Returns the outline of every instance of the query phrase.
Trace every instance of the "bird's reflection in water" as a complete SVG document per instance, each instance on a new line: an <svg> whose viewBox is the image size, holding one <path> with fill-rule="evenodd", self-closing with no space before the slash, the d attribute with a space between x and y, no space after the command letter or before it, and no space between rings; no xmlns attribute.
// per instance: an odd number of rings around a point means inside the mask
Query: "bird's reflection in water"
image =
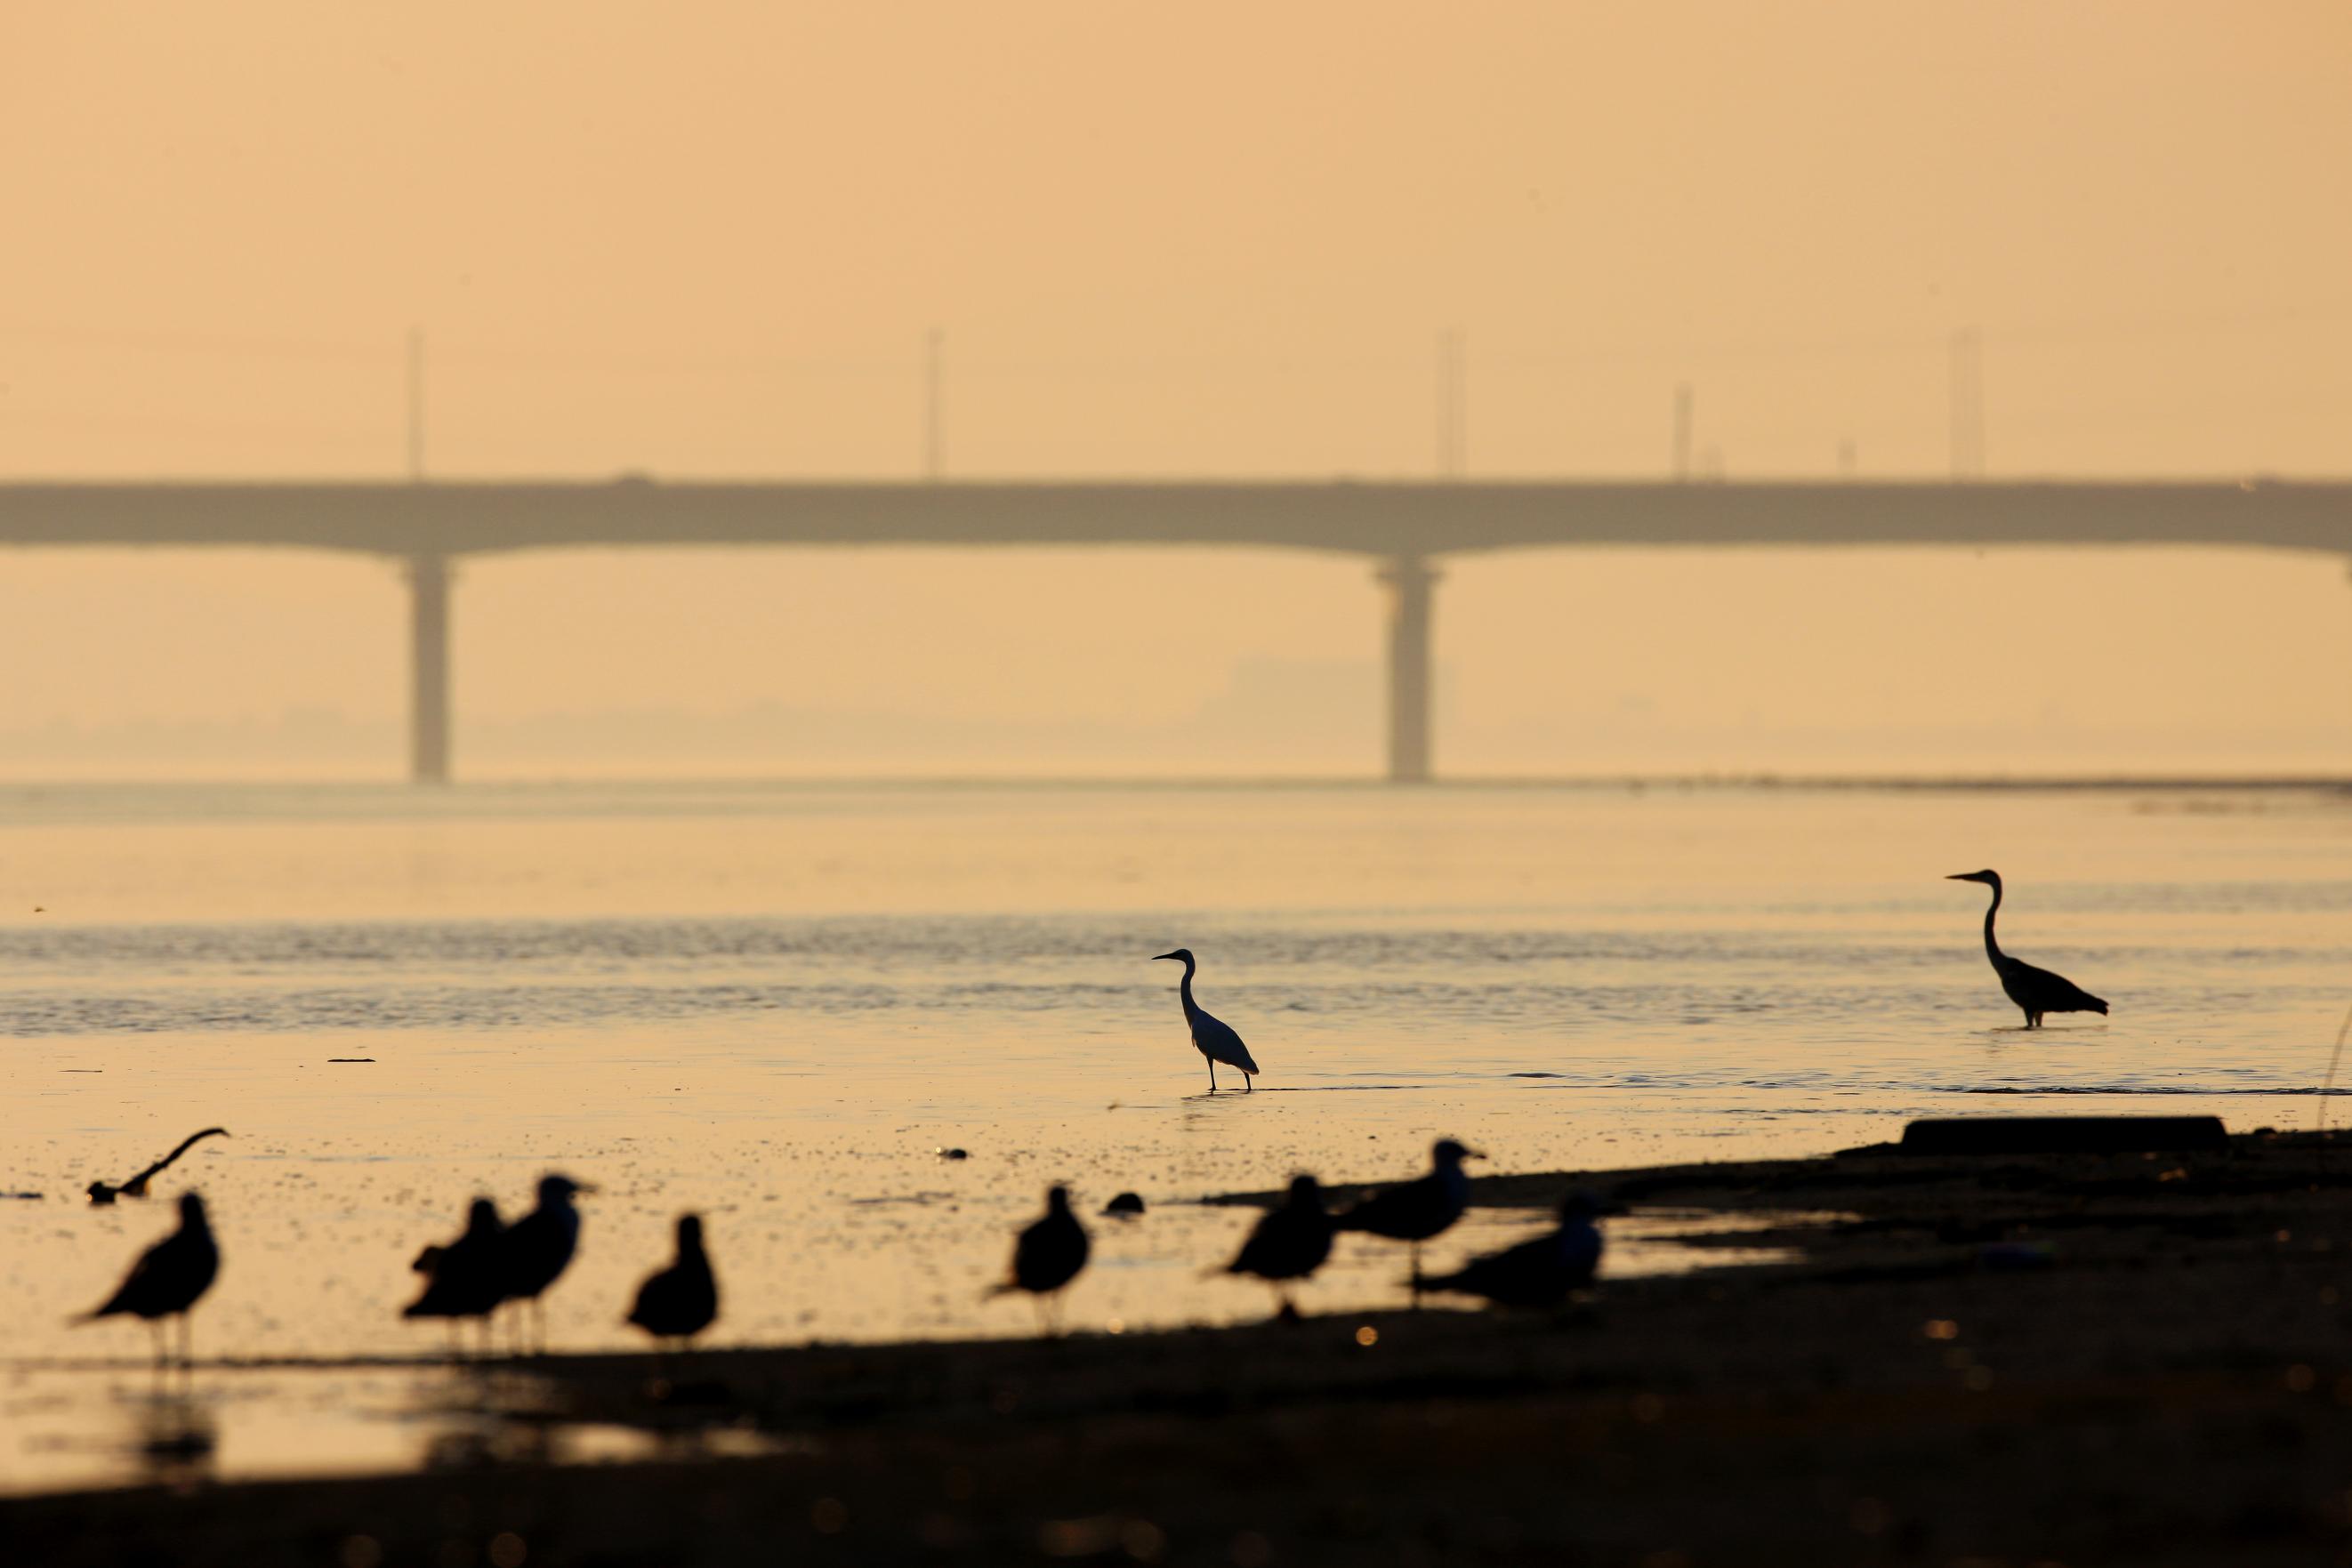
<svg viewBox="0 0 2352 1568"><path fill-rule="evenodd" d="M184 1382L160 1375L150 1392L133 1403L133 1437L130 1451L142 1479L150 1484L182 1488L210 1478L218 1444L217 1424L212 1410L198 1403Z"/></svg>

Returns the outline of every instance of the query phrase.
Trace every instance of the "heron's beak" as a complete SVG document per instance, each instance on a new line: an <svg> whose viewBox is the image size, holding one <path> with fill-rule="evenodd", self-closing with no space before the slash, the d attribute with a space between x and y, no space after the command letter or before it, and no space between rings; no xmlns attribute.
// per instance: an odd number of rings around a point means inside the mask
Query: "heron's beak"
<svg viewBox="0 0 2352 1568"><path fill-rule="evenodd" d="M1489 1157L1484 1152L1473 1149L1465 1149L1463 1155L1466 1159L1477 1159L1484 1160Z"/></svg>
<svg viewBox="0 0 2352 1568"><path fill-rule="evenodd" d="M1158 961L1176 958L1178 955L1173 953L1154 956L1152 961Z"/></svg>
<svg viewBox="0 0 2352 1568"><path fill-rule="evenodd" d="M1978 880L1973 873L1952 873L1947 876L1946 880Z"/></svg>

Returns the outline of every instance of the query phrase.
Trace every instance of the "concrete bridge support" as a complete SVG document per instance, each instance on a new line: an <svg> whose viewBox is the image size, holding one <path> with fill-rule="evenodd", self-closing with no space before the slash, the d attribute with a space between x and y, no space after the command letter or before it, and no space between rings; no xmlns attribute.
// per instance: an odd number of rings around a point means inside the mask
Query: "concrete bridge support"
<svg viewBox="0 0 2352 1568"><path fill-rule="evenodd" d="M1432 778L1432 621L1433 589L1439 575L1423 554L1393 556L1379 575L1390 591L1389 636L1388 780L1393 784L1424 784Z"/></svg>
<svg viewBox="0 0 2352 1568"><path fill-rule="evenodd" d="M411 752L413 782L443 785L449 778L450 730L449 593L452 572L447 556L438 553L412 556L408 570L412 594Z"/></svg>

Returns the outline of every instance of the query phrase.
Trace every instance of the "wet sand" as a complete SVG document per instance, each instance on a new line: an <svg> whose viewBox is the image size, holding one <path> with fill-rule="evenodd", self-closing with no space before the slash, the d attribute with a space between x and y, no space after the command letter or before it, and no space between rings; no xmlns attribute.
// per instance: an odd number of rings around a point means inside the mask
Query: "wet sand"
<svg viewBox="0 0 2352 1568"><path fill-rule="evenodd" d="M510 1416L506 1436L421 1473L352 1479L170 1486L0 1502L11 1562L70 1564L140 1563L532 1564L1076 1561L1239 1564L1293 1563L2304 1563L2352 1549L2352 1351L2344 1331L2352 1286L2352 1155L2320 1138L2253 1134L2200 1155L1927 1158L1873 1149L1824 1159L1486 1178L1479 1204L1546 1206L1571 1181L1637 1212L1664 1205L1725 1215L1727 1245L1753 1248L1758 1214L1795 1216L1767 1234L1797 1254L1787 1263L1611 1282L1556 1317L1438 1311L1334 1314L1299 1323L1059 1340L725 1350L663 1369L647 1357L578 1356L478 1374L481 1400ZM659 1432L663 1458L632 1464L548 1464L561 1432L579 1421Z"/></svg>

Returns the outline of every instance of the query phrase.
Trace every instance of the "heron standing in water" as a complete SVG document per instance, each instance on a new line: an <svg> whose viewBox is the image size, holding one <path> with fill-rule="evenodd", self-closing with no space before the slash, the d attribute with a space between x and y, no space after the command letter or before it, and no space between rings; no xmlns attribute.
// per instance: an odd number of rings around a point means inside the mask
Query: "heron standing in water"
<svg viewBox="0 0 2352 1568"><path fill-rule="evenodd" d="M1246 1090L1254 1092L1254 1078L1260 1070L1239 1035L1231 1027L1202 1009L1193 999L1192 985L1196 967L1194 956L1187 947L1155 956L1153 961L1181 960L1184 968L1180 988L1182 1009L1195 1046L1208 1061L1211 1093L1216 1092L1215 1065L1221 1061L1243 1072Z"/></svg>
<svg viewBox="0 0 2352 1568"><path fill-rule="evenodd" d="M108 1301L77 1321L89 1322L112 1315L130 1314L147 1322L154 1337L158 1370L166 1363L166 1332L160 1320L177 1316L181 1324L181 1362L193 1364L190 1310L212 1285L218 1271L219 1254L201 1197L189 1191L179 1198L180 1228L144 1251Z"/></svg>
<svg viewBox="0 0 2352 1568"><path fill-rule="evenodd" d="M2110 1010L2107 1002L2086 992L2062 977L2003 954L1995 938L1995 918L2003 898L2003 883L1998 872L1989 869L1969 873L1954 873L1946 880L1962 880L1988 884L1993 893L1983 922L1986 953L2006 995L2025 1012L2027 1029L2041 1028L2045 1013L2093 1011L2105 1016Z"/></svg>

